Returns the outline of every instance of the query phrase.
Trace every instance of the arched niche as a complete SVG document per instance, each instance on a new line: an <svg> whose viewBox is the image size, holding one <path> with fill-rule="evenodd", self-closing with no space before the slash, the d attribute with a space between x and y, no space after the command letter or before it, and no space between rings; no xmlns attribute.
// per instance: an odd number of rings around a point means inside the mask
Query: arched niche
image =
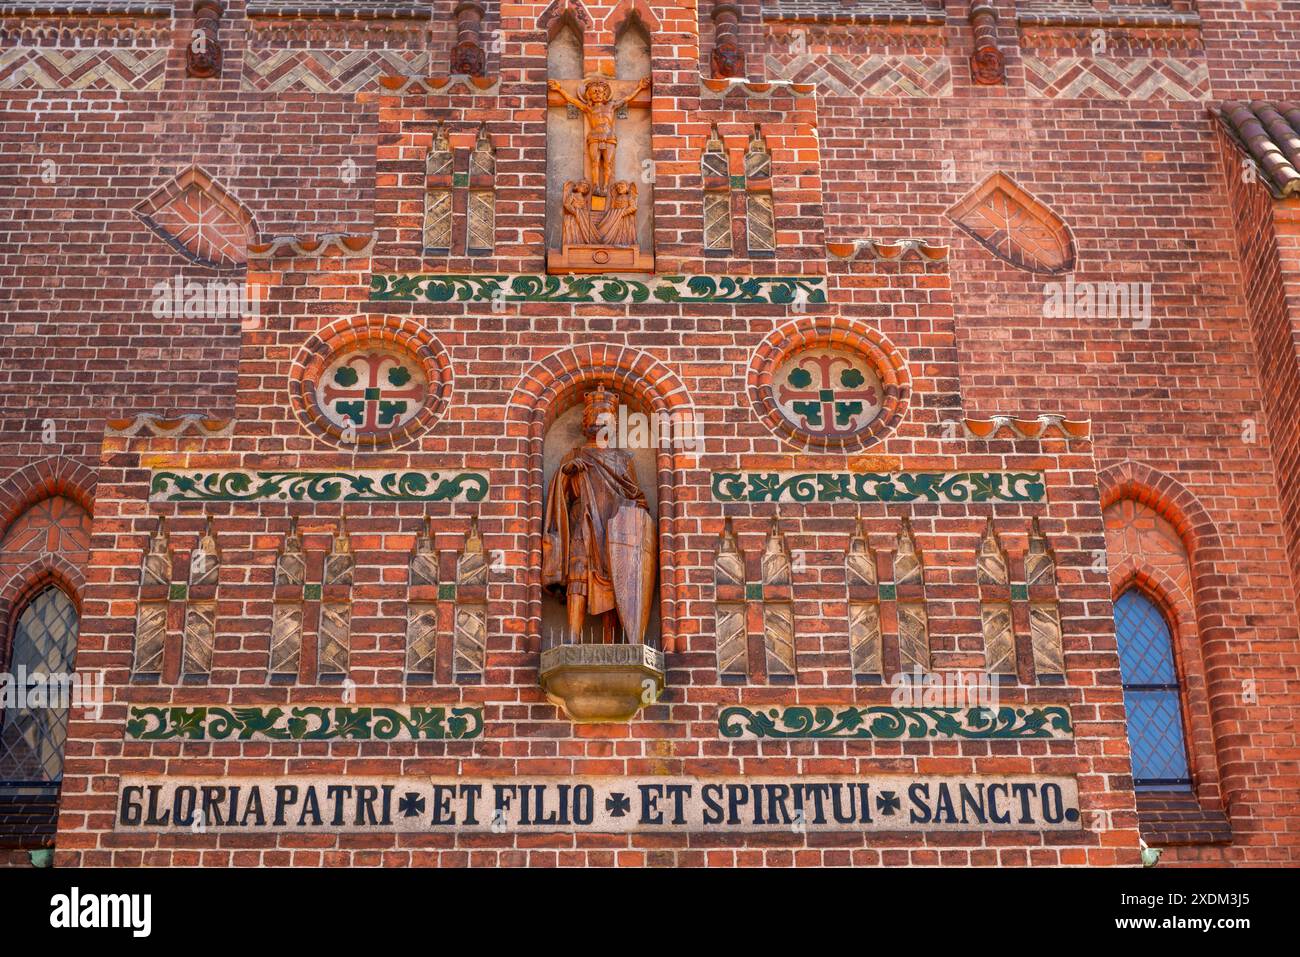
<svg viewBox="0 0 1300 957"><path fill-rule="evenodd" d="M545 238L548 249L557 246L562 217L560 208L564 182L583 178L584 121L581 116L565 107L552 105L547 110L547 209ZM583 36L573 19L567 16L547 43L547 79L578 80L585 74Z"/></svg>
<svg viewBox="0 0 1300 957"><path fill-rule="evenodd" d="M652 180L642 162L652 156L652 116L650 110L627 110L627 116L618 120L620 146L615 165L615 178L637 183L640 195L637 213L637 236L641 250L653 249L653 211ZM632 14L622 24L615 38L615 74L618 79L634 81L651 76L652 64L650 35L638 15Z"/></svg>
<svg viewBox="0 0 1300 957"><path fill-rule="evenodd" d="M525 487L528 524L528 586L526 610L528 650L541 651L543 604L541 574L546 462L546 439L553 423L572 408L581 408L584 394L600 386L622 397L629 406L680 421L696 420L686 387L666 365L649 355L631 348L599 344L590 344L554 353L538 362L522 377L507 409L507 419L527 436L522 464L529 478ZM643 476L638 463L638 479L653 506L658 528L659 598L656 614L661 651L682 651L675 618L675 598L679 584L675 564L676 545L675 524L681 491L687 488L686 469L694 467L694 454L665 443L653 449L654 468ZM551 441L558 447L562 430Z"/></svg>
<svg viewBox="0 0 1300 957"><path fill-rule="evenodd" d="M563 409L547 425L543 439L543 496L549 493L551 482L565 454L584 443L586 439L581 430L585 395L600 384L594 383L587 387L574 390L565 397ZM659 490L657 453L653 446L626 449L631 455L638 483L645 495L651 515L659 516ZM552 647L566 629L566 611L564 603L549 590L543 588L541 604L541 648ZM662 618L660 603L656 602L652 608L650 619L643 642L657 648L662 648ZM620 403L628 410L628 416L639 415L649 419L652 411L637 397L606 385L605 388L617 395ZM583 634L583 641L600 641L599 632L595 619L589 619ZM658 589L662 592L662 582L657 582Z"/></svg>

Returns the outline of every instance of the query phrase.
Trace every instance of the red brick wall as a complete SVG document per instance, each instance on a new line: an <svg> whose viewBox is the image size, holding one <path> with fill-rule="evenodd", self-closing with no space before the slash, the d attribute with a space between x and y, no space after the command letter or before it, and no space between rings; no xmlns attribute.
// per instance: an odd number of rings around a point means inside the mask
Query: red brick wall
<svg viewBox="0 0 1300 957"><path fill-rule="evenodd" d="M1133 863L1137 837L1113 664L1110 588L1093 555L1105 546L1101 502L1114 488L1161 486L1185 525L1210 727L1196 741L1214 763L1235 836L1232 848L1172 850L1165 859L1294 863L1300 832L1294 789L1297 613L1287 531L1293 482L1292 387L1270 367L1281 271L1265 272L1267 211L1258 191L1234 198L1206 101L1051 99L1030 95L1009 4L1000 4L1008 84L976 88L969 79L970 28L957 12L928 39L830 40L853 63L888 50L948 58L951 91L921 96L783 92L701 98L695 5L655 4L656 237L661 271L833 272L832 305L809 310L881 330L907 358L915 389L909 419L873 453L919 468L966 462L1046 467L1054 484L1050 507L997 512L1008 546L1022 551L1027 518L1038 513L1062 563L1062 608L1079 740L1063 754L969 744L852 751L825 743L812 752L822 770L860 771L896 759L917 770L1026 769L1079 774L1090 810L1111 801L1115 830L1069 843L935 846L928 840L822 847L685 848L643 839L614 846L422 846L349 837L320 848L290 837L268 850L205 835L122 848L104 831L114 776L129 772L284 773L311 759L340 772L452 773L461 762L485 772L692 769L783 772L795 768L797 744L747 755L694 731L725 694L713 669L710 566L722 509L708 499L706 471L748 461L844 468L844 457L802 457L758 423L744 397L750 353L789 312L769 307L472 307L367 303L368 260L277 261L266 268L272 299L264 328L241 331L237 322L153 320L148 299L157 279L208 274L178 259L130 211L173 173L195 162L217 177L255 216L260 237L376 233L375 270L542 271L543 3L502 5L503 51L487 59L501 90L478 98L365 87L364 93L245 90L240 67L250 27L237 0L224 17L225 68L219 80L184 78L185 18L172 22L162 89L149 92L0 90L7 114L0 156L16 182L12 200L0 201L0 278L7 328L0 346L1 476L57 454L100 471L80 664L109 669L110 685L132 700L193 701L181 688L134 689L127 681L140 555L156 509L143 504L147 454L205 463L339 464L339 453L302 432L290 410L285 381L301 343L336 316L413 316L449 351L457 382L450 407L416 452L384 453L382 465L474 465L491 471L495 492L482 510L484 535L517 572L492 582L489 676L483 687L424 690L431 700L488 700L492 731L484 742L410 745L410 754L308 753L255 744L143 745L120 740L125 705L112 706L101 725L73 728L60 862L484 862ZM674 525L674 603L686 651L670 660L670 698L623 740L571 730L539 696L530 633L527 449L511 416L521 378L549 357L596 344L655 358L685 387L718 443L685 477ZM1152 282L1153 324L1045 318L1043 281L997 260L944 216L955 201L995 170L1009 174L1071 227L1078 253L1075 280ZM401 125L440 118L456 129L485 120L498 145L498 257L423 262L414 244L426 132ZM699 247L698 145L713 120L741 128L757 119L772 139L783 250L763 263L705 260ZM856 508L815 506L781 511L791 546L808 554L795 586L802 692L827 700L870 700L843 683L842 552ZM204 701L248 700L269 625L269 576L286 511L219 509L216 529L229 558L220 599L219 666ZM909 514L926 558L936 663L978 667L980 640L972 555L986 511L889 507L865 509L873 536L884 544ZM360 508L353 528L359 561L354 661L377 700L418 700L391 678L400 661L401 565L424 508ZM1235 96L1295 97L1300 36L1277 10L1205 1L1193 59L1206 65L1211 102ZM1092 420L1091 443L951 441L944 424L968 416L1045 413ZM104 419L155 409L238 417L234 439L109 440L100 457ZM918 238L953 246L946 266L822 262L822 244ZM429 73L442 73L452 27L443 16L424 35L379 21L366 43L429 51ZM748 74L757 78L773 41L745 3ZM469 510L436 505L444 549L458 548ZM771 512L758 506L736 518L743 545L755 547ZM330 530L337 508L303 512L304 530ZM257 693L268 701L320 699L321 688ZM183 541L202 525L192 507L176 527ZM40 440L43 419L55 420L57 449ZM1256 680L1258 704L1242 702L1245 680ZM339 176L345 159L358 166L354 183ZM608 8L591 4L598 29Z"/></svg>

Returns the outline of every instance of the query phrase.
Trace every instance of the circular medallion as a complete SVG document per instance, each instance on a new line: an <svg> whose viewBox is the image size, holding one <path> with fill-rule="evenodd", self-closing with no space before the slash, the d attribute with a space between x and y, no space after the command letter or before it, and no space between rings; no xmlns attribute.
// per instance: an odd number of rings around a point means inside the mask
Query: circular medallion
<svg viewBox="0 0 1300 957"><path fill-rule="evenodd" d="M450 361L439 343L425 330L404 320L369 317L357 317L333 322L308 340L290 375L290 398L296 413L310 431L340 447L392 447L408 441L427 429L448 405L452 381Z"/></svg>
<svg viewBox="0 0 1300 957"><path fill-rule="evenodd" d="M773 331L757 348L749 370L749 397L759 417L783 439L811 450L842 452L860 451L878 442L899 425L907 411L911 379L903 355L878 331L844 318L812 317L791 322Z"/></svg>
<svg viewBox="0 0 1300 957"><path fill-rule="evenodd" d="M316 384L315 399L320 414L343 433L350 433L373 440L393 431L414 419L424 406L428 390L423 371L414 357L394 350L379 351L360 347L344 353L331 363Z"/></svg>

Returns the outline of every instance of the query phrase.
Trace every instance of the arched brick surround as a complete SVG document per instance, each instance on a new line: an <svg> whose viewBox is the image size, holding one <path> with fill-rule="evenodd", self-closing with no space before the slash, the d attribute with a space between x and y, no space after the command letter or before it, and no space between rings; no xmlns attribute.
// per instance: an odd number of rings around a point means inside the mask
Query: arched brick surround
<svg viewBox="0 0 1300 957"><path fill-rule="evenodd" d="M1218 809L1232 802L1224 780L1230 754L1223 744L1228 733L1223 705L1211 708L1211 701L1240 700L1241 689L1227 677L1228 668L1218 661L1227 654L1231 633L1212 612L1226 581L1221 571L1221 549L1215 525L1196 497L1172 477L1139 463L1126 460L1099 473L1102 511L1106 516L1110 580L1113 600L1131 587L1138 587L1163 610L1172 632L1183 697L1184 719L1196 798L1203 806ZM1143 554L1117 554L1109 549L1114 540L1112 525L1116 507L1128 501L1170 524L1186 550L1188 587Z"/></svg>
<svg viewBox="0 0 1300 957"><path fill-rule="evenodd" d="M7 664L14 610L47 584L56 584L69 594L79 610L84 579L83 569L89 558L90 527L96 483L95 475L85 466L64 457L52 457L24 466L0 484L0 670ZM51 515L36 514L44 503L52 502ZM34 525L31 536L22 536L24 522ZM52 507L62 502L68 507Z"/></svg>
<svg viewBox="0 0 1300 957"><path fill-rule="evenodd" d="M593 29L593 20L580 0L554 0L538 18L537 28L546 32L548 41L554 38L563 27L571 21L582 34Z"/></svg>
<svg viewBox="0 0 1300 957"><path fill-rule="evenodd" d="M69 458L54 456L30 464L14 472L0 484L0 541L5 536L14 520L36 502L51 496L63 496L75 502L89 515L94 515L94 497L97 481L95 473L85 466Z"/></svg>
<svg viewBox="0 0 1300 957"><path fill-rule="evenodd" d="M613 42L630 21L636 18L651 36L661 29L660 21L648 4L641 0L624 0L609 12L603 21L601 29L607 42Z"/></svg>
<svg viewBox="0 0 1300 957"><path fill-rule="evenodd" d="M527 479L525 489L528 529L527 628L529 650L539 650L542 612L541 559L544 494L543 461L545 432L557 416L598 384L633 400L652 414L680 415L692 408L685 386L667 366L648 354L630 348L601 344L577 347L552 354L531 367L512 396L506 413L510 430L524 437ZM675 612L678 589L684 587L675 574L676 529L684 506L675 490L686 486L684 472L687 465L683 453L660 447L656 453L657 475L660 584L660 614L664 652L678 651Z"/></svg>

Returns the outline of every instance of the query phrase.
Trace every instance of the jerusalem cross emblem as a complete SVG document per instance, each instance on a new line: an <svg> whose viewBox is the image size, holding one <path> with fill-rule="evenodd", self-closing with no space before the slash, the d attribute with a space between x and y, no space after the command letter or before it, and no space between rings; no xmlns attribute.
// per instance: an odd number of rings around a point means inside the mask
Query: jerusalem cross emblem
<svg viewBox="0 0 1300 957"><path fill-rule="evenodd" d="M353 427L359 433L375 433L395 427L413 416L424 402L426 390L424 382L418 380L406 363L388 353L356 353L337 365L323 378L319 393L322 408L337 425Z"/></svg>
<svg viewBox="0 0 1300 957"><path fill-rule="evenodd" d="M880 407L880 394L876 384L848 357L835 354L815 354L802 357L784 369L777 392L778 401L783 411L801 430L813 435L834 437L854 434L870 423L878 414Z"/></svg>

